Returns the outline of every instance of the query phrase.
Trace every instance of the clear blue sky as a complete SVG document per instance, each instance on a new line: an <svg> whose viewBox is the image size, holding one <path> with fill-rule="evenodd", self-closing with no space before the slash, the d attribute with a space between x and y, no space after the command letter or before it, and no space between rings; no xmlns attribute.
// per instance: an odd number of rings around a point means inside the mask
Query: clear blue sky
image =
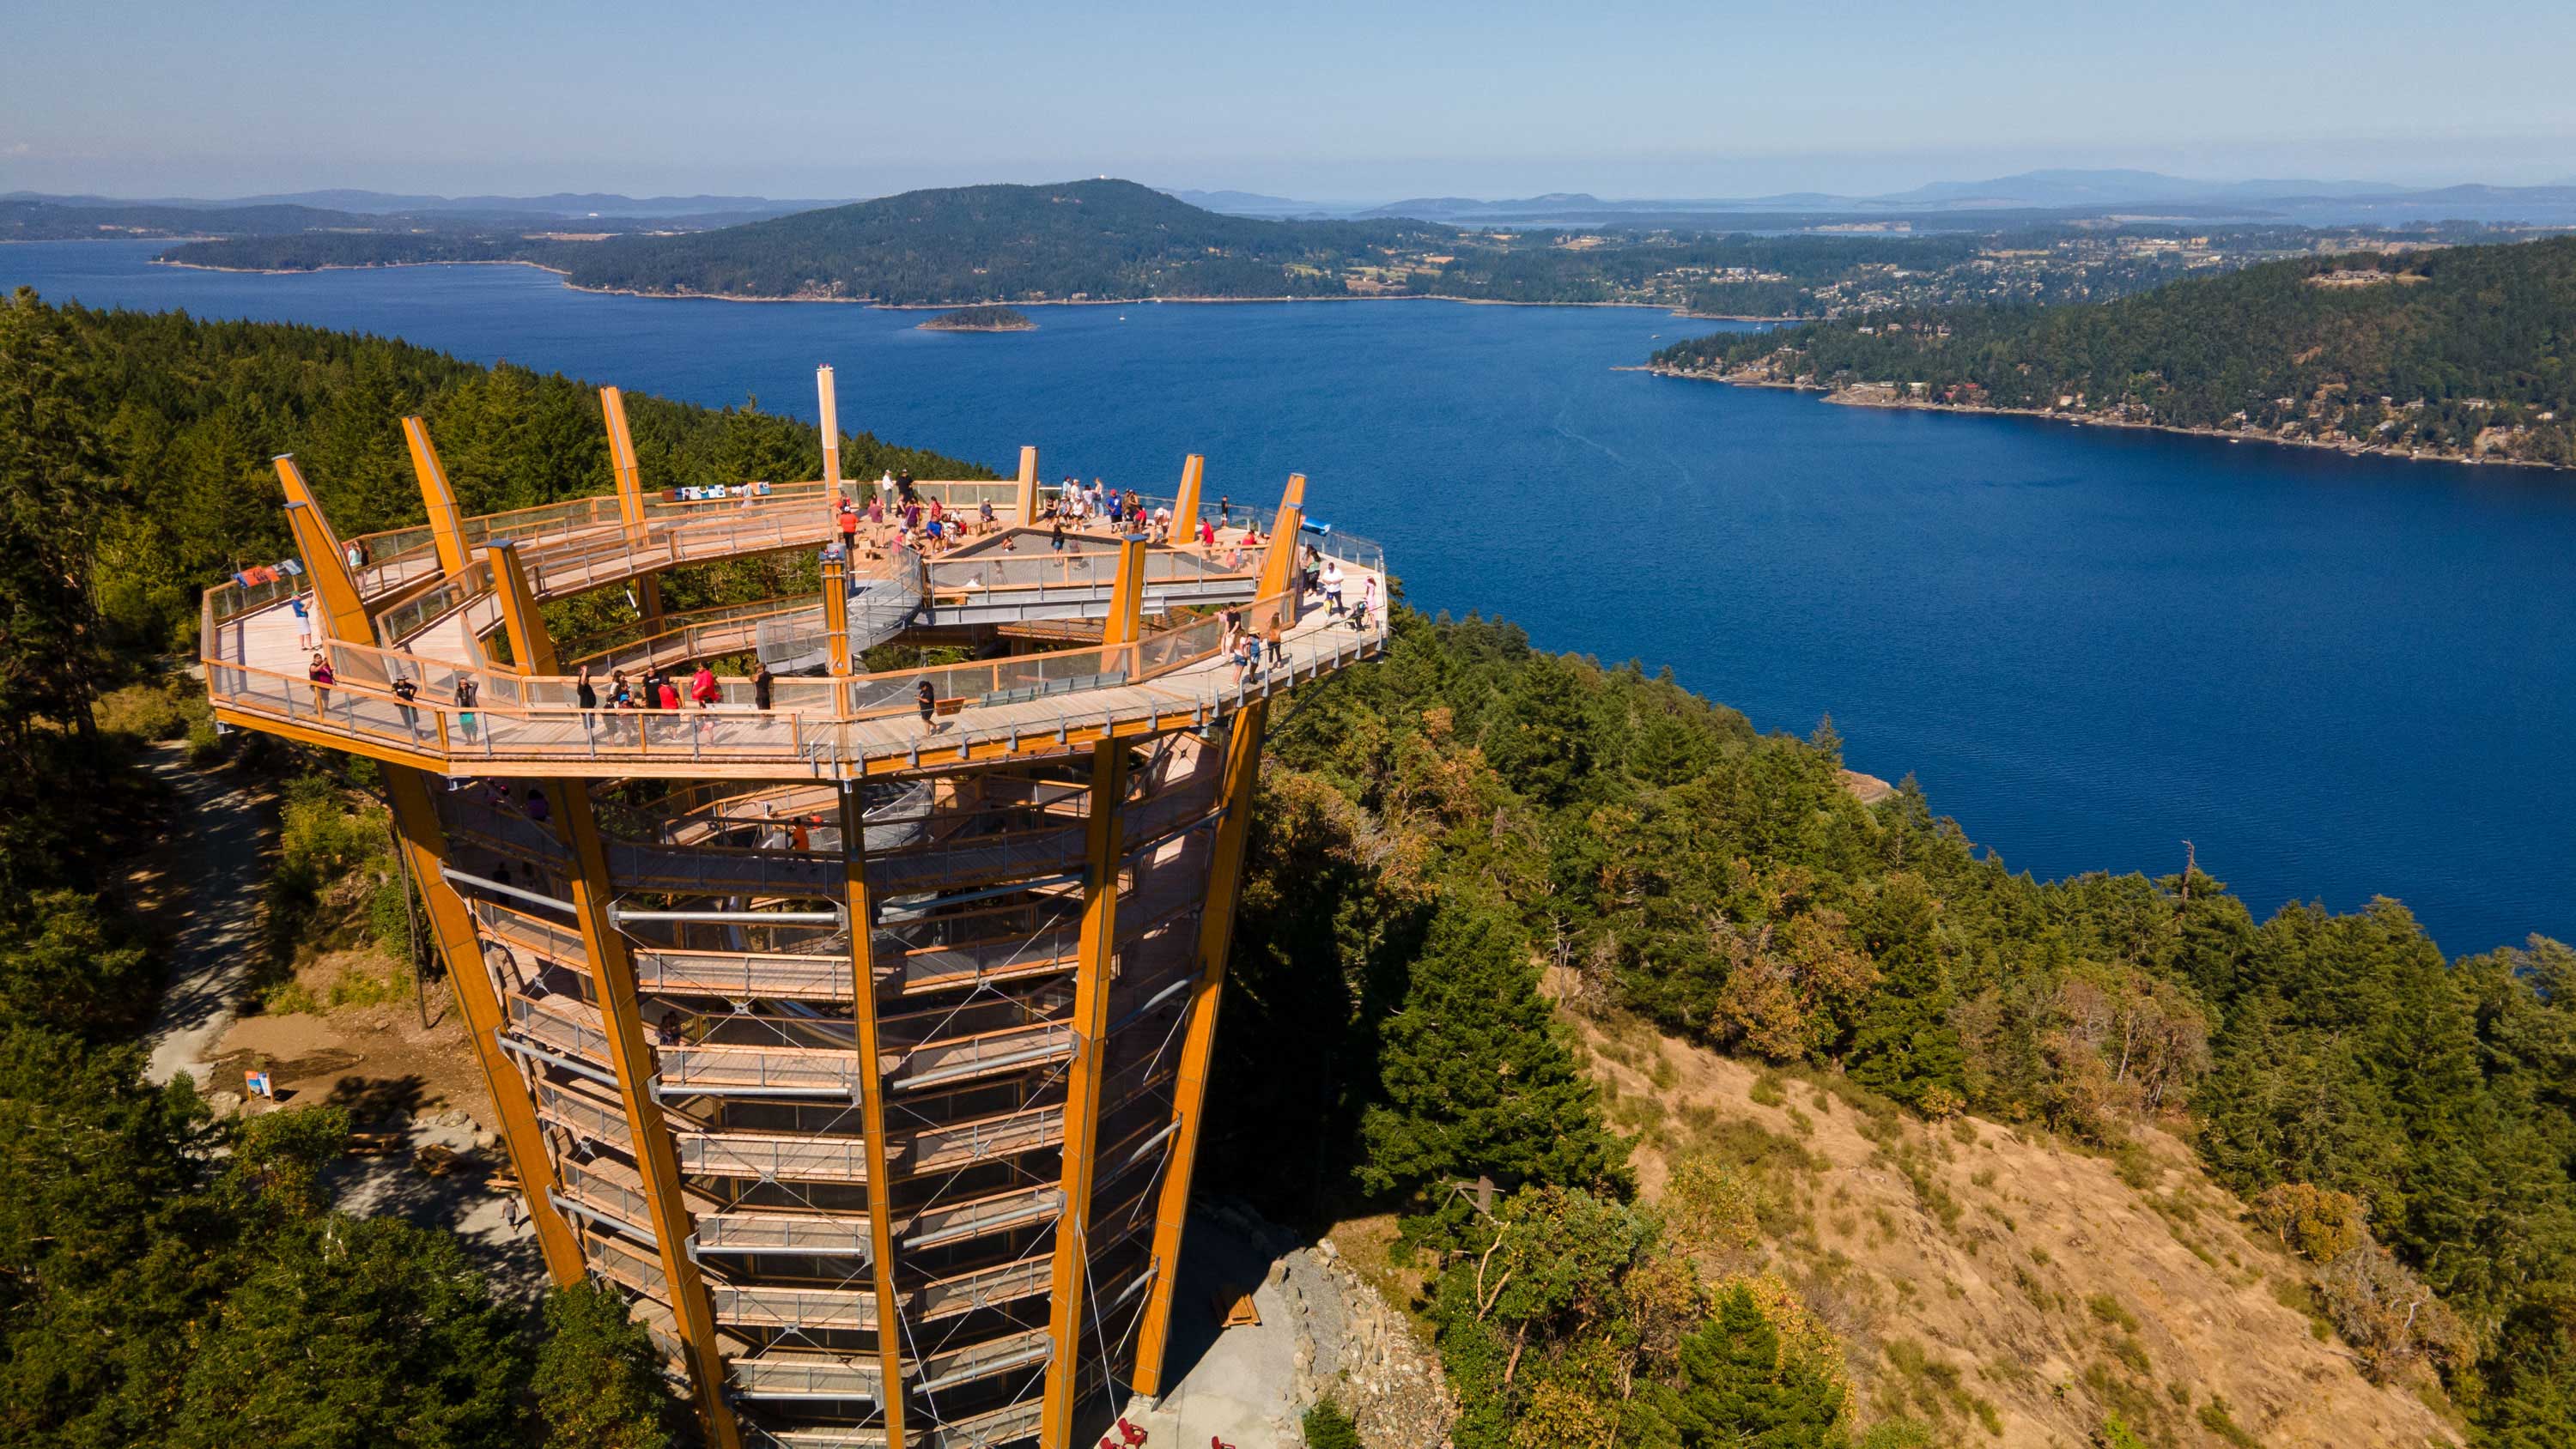
<svg viewBox="0 0 2576 1449"><path fill-rule="evenodd" d="M1738 195L1792 189L1875 191L2045 166L2137 166L2189 175L2527 183L2576 178L2576 18L2564 0L2475 3L2027 3L1576 4L1024 5L938 0L900 5L553 5L23 0L0 34L0 189L215 196L332 186L432 192L719 192L840 198L928 185L1115 174L1170 187L1231 187L1326 200L1587 190L1610 196Z"/></svg>

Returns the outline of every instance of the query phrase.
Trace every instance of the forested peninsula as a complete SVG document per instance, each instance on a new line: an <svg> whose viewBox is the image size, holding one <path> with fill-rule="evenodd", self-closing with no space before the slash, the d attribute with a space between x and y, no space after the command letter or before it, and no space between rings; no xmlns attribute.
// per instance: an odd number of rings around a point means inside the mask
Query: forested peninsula
<svg viewBox="0 0 2576 1449"><path fill-rule="evenodd" d="M2569 466L2576 463L2576 236L2531 242L2289 259L2088 305L1902 308L1858 314L1771 333L1714 335L1676 344L1653 355L1658 370L1734 383L1818 389L1851 403L2023 413L2408 456Z"/></svg>
<svg viewBox="0 0 2576 1449"><path fill-rule="evenodd" d="M2255 1409L2190 1380L2141 1317L2231 1315L2335 1347L2327 1372L2417 1395L2483 1449L2543 1449L2576 1441L2576 952L2550 940L2448 961L2393 900L2348 915L2292 904L2262 920L2207 873L2036 881L1977 848L1910 784L1874 805L1845 789L1836 736L1771 734L1643 669L1544 652L1505 622L1397 609L1388 657L1301 688L1273 714L1221 1023L1201 1180L1313 1232L1362 1216L1399 1225L1383 1282L1426 1325L1455 1401L1458 1449L1667 1449L1752 1441L1782 1449L1913 1449L1991 1439L2005 1398L2106 1446L2257 1443ZM352 1108L330 1103L223 1116L186 1081L148 1087L141 1036L164 978L167 915L136 912L129 863L156 834L189 829L138 762L146 739L187 734L205 767L272 781L287 799L270 925L279 952L402 951L408 917L365 762L282 744L250 744L230 761L183 674L204 583L286 552L270 455L292 450L347 531L419 522L396 418L426 414L463 507L476 512L610 490L608 455L586 383L315 329L49 307L24 290L0 308L0 726L17 766L0 779L0 1351L0 1445L203 1446L259 1442L290 1421L307 1442L666 1449L678 1419L621 1299L594 1287L551 1293L540 1322L504 1303L450 1234L341 1210L322 1173L348 1149ZM2061 1299L2003 1211L1960 1219L1981 1133L2110 1161L2178 1238L2194 1219L2254 1224L2245 1262L2205 1253L2206 1299L2169 1278L2156 1305ZM1871 1284L1837 1248L1877 1233L1815 1183L1808 1111L1845 1114L1885 1150L1871 1167L1951 1237L1981 1295L2034 1305L2065 1374L2041 1383L2021 1358L1967 1364L1887 1327L1901 1303L1968 1298L1959 1284ZM822 460L809 425L634 396L628 405L648 476L684 482L814 476ZM1660 1099L1673 1067L1618 1045L1645 1030L1758 1067L1752 1097L1783 1124ZM862 437L841 440L844 469L957 474L965 465ZM2186 1196L2139 1144L2170 1131L2234 1198ZM1615 1049L1652 1085L1621 1095L1601 1074ZM1482 1176L1497 1188L1489 1215L1452 1187Z"/></svg>

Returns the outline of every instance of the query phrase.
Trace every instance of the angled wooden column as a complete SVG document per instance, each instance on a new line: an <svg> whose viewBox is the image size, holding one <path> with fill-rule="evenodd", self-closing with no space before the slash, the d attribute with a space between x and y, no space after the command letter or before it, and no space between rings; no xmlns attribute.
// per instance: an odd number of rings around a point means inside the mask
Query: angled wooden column
<svg viewBox="0 0 2576 1449"><path fill-rule="evenodd" d="M317 623L332 639L354 643L372 643L372 628L341 543L312 494L292 455L279 455L273 460L285 492L288 521L317 606Z"/></svg>
<svg viewBox="0 0 2576 1449"><path fill-rule="evenodd" d="M674 1143L657 1098L658 1064L642 1027L638 984L628 943L611 918L612 889L604 848L587 790L581 780L546 781L559 836L571 854L570 891L597 995L674 1321L688 1357L698 1410L710 1442L720 1449L740 1449L741 1435L724 1392L725 1371L709 1296L688 1246L696 1228L685 1203Z"/></svg>
<svg viewBox="0 0 2576 1449"><path fill-rule="evenodd" d="M552 676L559 673L554 647L527 578L516 544L506 541L486 545L486 556L495 590L499 594L506 630L518 674Z"/></svg>
<svg viewBox="0 0 2576 1449"><path fill-rule="evenodd" d="M1132 1386L1140 1395L1159 1397L1168 1349L1170 1319L1223 981L1257 783L1259 754L1266 717L1266 701L1256 699L1234 716L1228 734L1219 799L1225 814L1217 829L1196 945L1200 973L1192 992L1174 1090L1175 1127L1158 1196L1151 1259L1152 1279L1137 1341Z"/></svg>
<svg viewBox="0 0 2576 1449"><path fill-rule="evenodd" d="M1174 508L1173 523L1175 541L1185 543L1194 542L1196 537L1204 468L1204 456L1194 453L1186 456Z"/></svg>
<svg viewBox="0 0 2576 1449"><path fill-rule="evenodd" d="M1290 475L1275 521L1273 533L1267 543L1255 594L1256 600L1285 595L1278 607L1278 619L1284 629L1296 623L1303 593L1291 587L1298 576L1297 553L1302 522L1302 503L1306 480L1302 474ZM1252 620L1257 627L1269 621Z"/></svg>
<svg viewBox="0 0 2576 1449"><path fill-rule="evenodd" d="M645 531L645 519L639 465L619 388L610 385L599 390L610 447L612 467L620 509L621 520L630 536L641 537Z"/></svg>
<svg viewBox="0 0 2576 1449"><path fill-rule="evenodd" d="M500 1134L519 1182L550 1278L559 1287L579 1282L585 1274L584 1257L571 1229L551 1199L559 1183L525 1079L497 1045L496 1034L505 1023L504 1011L485 961L469 907L443 874L449 851L432 802L428 774L388 763L383 768L393 819L414 878L419 884L432 927L432 936L466 1019L468 1037L486 1079L500 1124Z"/></svg>
<svg viewBox="0 0 2576 1449"><path fill-rule="evenodd" d="M1049 1357L1041 1406L1040 1449L1067 1449L1077 1398L1090 1217L1105 1050L1108 989L1115 946L1122 837L1119 818L1127 777L1126 746L1106 739L1093 746L1084 905L1080 929L1073 1016L1075 1053L1069 1070L1062 1153L1061 1205L1052 1260Z"/></svg>
<svg viewBox="0 0 2576 1449"><path fill-rule="evenodd" d="M1038 449L1034 446L1024 446L1021 450L1015 499L1016 516L1014 522L1021 526L1033 526L1037 518L1038 468Z"/></svg>
<svg viewBox="0 0 2576 1449"><path fill-rule="evenodd" d="M821 442L826 505L830 506L839 495L841 484L839 439L834 371L829 364L817 368L817 381L820 416L819 427Z"/></svg>
<svg viewBox="0 0 2576 1449"><path fill-rule="evenodd" d="M865 877L865 844L862 791L858 782L846 781L841 788L841 820L853 985L854 1042L860 1081L875 1312L886 1449L904 1449L907 1399L902 1373L903 1324L894 1279L891 1190L886 1161L886 1123L883 1061L880 1052L872 953L872 905Z"/></svg>
<svg viewBox="0 0 2576 1449"><path fill-rule="evenodd" d="M401 419L413 468L419 486L442 575L451 578L463 573L470 558L462 531L462 519L453 491L432 443L423 417L407 416Z"/></svg>
<svg viewBox="0 0 2576 1449"><path fill-rule="evenodd" d="M641 541L649 531L640 475L640 467L623 403L621 389L611 386L601 388L602 407L608 435L621 522L629 538ZM664 613L658 572L644 572L634 579L634 598L647 635L654 631Z"/></svg>
<svg viewBox="0 0 2576 1449"><path fill-rule="evenodd" d="M853 654L848 625L847 563L826 558L820 565L823 618L826 631L830 672L835 676L846 676L854 671Z"/></svg>

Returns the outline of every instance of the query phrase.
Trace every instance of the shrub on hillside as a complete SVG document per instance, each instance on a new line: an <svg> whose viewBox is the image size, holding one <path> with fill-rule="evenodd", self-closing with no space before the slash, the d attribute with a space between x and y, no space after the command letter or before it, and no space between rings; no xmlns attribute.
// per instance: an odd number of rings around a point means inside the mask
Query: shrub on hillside
<svg viewBox="0 0 2576 1449"><path fill-rule="evenodd" d="M2468 1327L2416 1276L2383 1247L2366 1240L2325 1267L2318 1287L2327 1313L2340 1334L2354 1348L2360 1368L2375 1382L2388 1382L2419 1362L2446 1371L2466 1365L2474 1356L2475 1345Z"/></svg>
<svg viewBox="0 0 2576 1449"><path fill-rule="evenodd" d="M1360 1449L1360 1440L1355 1422L1336 1400L1327 1396L1307 1410L1302 1418L1301 1428L1306 1449Z"/></svg>
<svg viewBox="0 0 2576 1449"><path fill-rule="evenodd" d="M2294 1253L2320 1264L2332 1263L2363 1243L2368 1236L2362 1203L2354 1196L2304 1183L2280 1183L2267 1189L2250 1203L2250 1219Z"/></svg>

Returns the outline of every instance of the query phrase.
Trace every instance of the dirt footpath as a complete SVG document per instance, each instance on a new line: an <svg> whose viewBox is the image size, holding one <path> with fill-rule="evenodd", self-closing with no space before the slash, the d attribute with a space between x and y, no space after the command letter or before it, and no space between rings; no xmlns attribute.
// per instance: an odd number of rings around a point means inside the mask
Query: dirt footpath
<svg viewBox="0 0 2576 1449"><path fill-rule="evenodd" d="M148 1080L164 1084L184 1072L194 1076L202 1090L227 1086L210 1076L217 1045L236 1016L256 965L263 886L275 865L275 800L273 794L232 768L192 769L183 742L152 745L144 767L169 787L176 805L166 835L131 877L142 913L173 925L170 981L147 1036L150 1048Z"/></svg>

